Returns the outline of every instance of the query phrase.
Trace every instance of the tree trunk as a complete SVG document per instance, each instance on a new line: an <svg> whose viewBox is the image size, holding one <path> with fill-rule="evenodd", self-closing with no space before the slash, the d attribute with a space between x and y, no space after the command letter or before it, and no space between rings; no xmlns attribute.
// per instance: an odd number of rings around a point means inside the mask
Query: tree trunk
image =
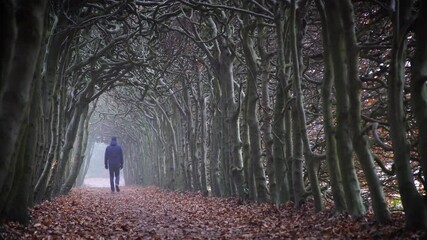
<svg viewBox="0 0 427 240"><path fill-rule="evenodd" d="M52 105L53 111L51 111L50 130L51 135L50 138L51 139L48 153L43 170L37 181L37 182L34 188L34 202L37 203L41 202L45 197L45 193L48 182L49 177L54 160L56 150L60 141L58 133L60 127L59 122L60 124L60 119L59 112L61 107L59 102L61 97L59 95L62 88L62 83L58 83L60 84L54 94Z"/></svg>
<svg viewBox="0 0 427 240"><path fill-rule="evenodd" d="M340 1L339 6L342 16L344 27L344 33L346 48L348 71L348 76L349 84L347 85L348 89L350 105L350 120L353 143L355 151L363 169L367 181L371 196L373 209L378 222L382 223L386 223L391 220L381 183L375 169L373 157L368 145L367 139L363 134L360 124L361 124L361 105L360 100L361 82L359 78L359 70L358 55L354 19L354 13L352 4L350 0Z"/></svg>
<svg viewBox="0 0 427 240"><path fill-rule="evenodd" d="M403 105L404 93L403 89L404 85L404 64L406 60L405 55L407 46L406 37L407 29L402 28L407 24L406 19L410 10L410 4L405 5L404 1L396 1L395 6L396 10L393 17L393 24L394 28L392 46L392 56L390 67L390 75L388 87L389 106L388 110L390 127L390 132L394 153L394 160L398 185L405 214L406 223L409 228L423 229L427 229L427 211L422 197L418 192L414 182L413 175L410 163L410 147L406 137L406 123L405 110Z"/></svg>
<svg viewBox="0 0 427 240"><path fill-rule="evenodd" d="M247 94L244 98L243 103L243 110L242 108L243 116L242 132L243 150L243 154L242 152L243 160L243 165L244 169L245 181L247 186L248 196L251 201L256 201L257 197L256 186L253 170L253 166L251 163L251 152L250 148L251 148L249 135L248 116L247 118L248 112L248 96Z"/></svg>
<svg viewBox="0 0 427 240"><path fill-rule="evenodd" d="M0 39L0 48L2 53L0 56L0 94L4 91L5 84L9 74L12 64L13 57L14 53L14 47L16 43L17 31L16 21L15 16L15 1L11 0L5 0L0 3L0 21L2 32L2 36Z"/></svg>
<svg viewBox="0 0 427 240"><path fill-rule="evenodd" d="M58 118L57 123L57 130L56 132L54 148L52 148L53 152L53 161L48 169L48 176L45 188L41 189L42 193L43 199L49 199L53 197L52 193L54 189L55 182L58 169L58 163L59 161L63 138L66 127L66 113L67 89L66 84L65 71L70 54L70 41L66 41L65 47L63 55L60 59L59 66L60 66L57 79L58 83L58 87L55 93L57 93L58 104L57 114Z"/></svg>
<svg viewBox="0 0 427 240"><path fill-rule="evenodd" d="M29 103L30 90L32 85L34 73L41 46L43 35L46 0L39 0L35 1L27 1L18 6L15 13L16 18L13 18L5 23L8 29L5 44L10 48L14 48L12 57L8 49L1 49L6 53L5 58L9 55L13 58L9 62L2 59L2 69L0 73L4 84L0 86L1 90L0 95L0 143L0 151L2 154L2 159L0 162L0 189L3 188L12 159L11 159L24 117L26 108ZM11 42L14 37L14 20L16 20L17 34L15 44ZM1 6L6 5L6 17L10 5L6 3Z"/></svg>
<svg viewBox="0 0 427 240"><path fill-rule="evenodd" d="M195 191L201 190L201 185L199 167L197 153L197 145L196 147L197 141L196 128L192 111L191 101L189 97L189 94L191 86L190 84L187 84L187 80L183 79L182 81L183 91L185 106L186 115L187 135L187 140L189 152L189 156L191 160L191 173L193 189Z"/></svg>
<svg viewBox="0 0 427 240"><path fill-rule="evenodd" d="M223 143L226 143L222 149L224 158L223 159L225 171L226 189L225 193L227 194L227 185L228 177L231 177L232 181L232 186L240 200L244 198L244 190L243 185L244 181L243 172L243 163L241 150L240 129L238 114L239 110L238 106L234 98L234 87L233 64L234 57L228 46L221 45L218 62L215 65L217 66L216 73L220 82L221 89L223 100L223 105L224 117L223 121L225 132L223 132L224 139ZM232 189L230 187L230 194Z"/></svg>
<svg viewBox="0 0 427 240"><path fill-rule="evenodd" d="M26 161L25 156L27 150L26 145L28 138L29 124L27 116L23 123L17 145L13 155L12 159L14 163L9 170L8 181L4 185L0 199L0 215L2 220L4 218L9 220L21 222L26 224L29 220L28 208L25 198L22 198L22 192L19 188L24 186L26 181L25 174L29 165L24 162Z"/></svg>
<svg viewBox="0 0 427 240"><path fill-rule="evenodd" d="M89 140L89 147L87 148L86 149L82 166L83 166L80 171L76 180L76 186L78 187L83 186L85 177L88 171L93 153L95 143L93 140Z"/></svg>
<svg viewBox="0 0 427 240"><path fill-rule="evenodd" d="M165 136L167 137L166 141L169 146L165 151L167 151L166 166L166 176L167 180L166 187L173 190L176 189L176 164L177 148L176 135L174 127L172 121L164 109L156 99L153 99L160 110L164 120L163 126L165 126Z"/></svg>
<svg viewBox="0 0 427 240"><path fill-rule="evenodd" d="M331 63L331 59L329 51L332 47L328 38L326 22L326 17L323 4L320 0L316 0L316 4L319 11L323 27L322 28L322 34L324 54L324 73L322 86L323 120L325 132L326 152L326 157L331 185L333 198L335 206L335 210L339 212L344 211L346 208L343 189L342 186L342 178L338 163L338 159L336 146L335 127L333 123L331 95L332 84Z"/></svg>
<svg viewBox="0 0 427 240"><path fill-rule="evenodd" d="M34 206L34 189L35 182L38 178L38 174L40 174L41 164L45 158L47 153L44 146L48 140L46 136L47 131L45 131L44 126L45 122L43 118L43 111L41 107L43 101L42 98L42 73L41 71L43 62L44 54L40 54L36 69L40 71L36 71L34 77L34 83L32 97L32 102L31 107L29 111L30 117L30 123L29 128L30 134L28 144L32 144L32 146L27 147L28 151L26 153L27 164L32 165L28 168L28 172L32 171L28 180L29 187L26 191L26 208ZM45 32L45 40L47 34Z"/></svg>
<svg viewBox="0 0 427 240"><path fill-rule="evenodd" d="M290 118L289 111L285 107L285 103L288 99L286 94L288 86L286 76L286 66L284 32L284 10L283 3L279 1L278 11L280 12L276 18L275 23L278 45L277 68L277 73L278 82L276 88L276 93L273 116L273 157L278 195L277 199L277 203L283 203L290 200L290 188L288 179L291 174L285 157L287 153L291 153L290 142L285 142L286 140L290 140L290 128L288 128L288 134L285 133L285 118L288 125Z"/></svg>
<svg viewBox="0 0 427 240"><path fill-rule="evenodd" d="M55 96L60 83L58 79L58 68L60 60L61 54L63 51L64 45L63 45L66 39L70 34L65 30L66 18L65 14L60 14L60 16L54 16L54 21L50 30L50 34L46 48L46 53L44 65L45 77L43 83L43 96L44 100L43 105L44 114L50 117L51 111L53 107L51 103L55 100Z"/></svg>
<svg viewBox="0 0 427 240"><path fill-rule="evenodd" d="M80 169L83 162L84 154L83 150L85 142L84 136L86 125L88 115L89 107L85 106L80 117L76 139L75 140L76 144L76 148L73 150L74 154L74 160L71 164L71 171L65 181L62 185L60 190L60 194L63 195L68 194L75 182Z"/></svg>
<svg viewBox="0 0 427 240"><path fill-rule="evenodd" d="M317 172L319 164L317 157L311 150L310 148L306 126L306 121L305 112L303 104L303 96L301 87L300 56L298 46L300 44L301 38L297 34L297 30L304 31L300 29L302 24L297 24L296 0L291 0L291 12L290 16L291 26L290 37L293 68L293 86L292 84L295 99L295 103L294 105L297 116L292 119L295 125L294 132L297 131L301 138L301 140L296 140L298 142L302 140L304 157L305 157L307 170L311 186L311 190L315 201L315 207L316 211L321 211L323 208L323 204L321 195L320 186L318 181ZM305 10L300 7L300 14L299 18L302 19L305 14ZM295 201L297 207L303 200L301 195L297 197L300 199ZM303 193L300 188L299 190L295 192ZM299 186L298 184L293 186Z"/></svg>
<svg viewBox="0 0 427 240"><path fill-rule="evenodd" d="M220 139L221 141L220 132L216 130L221 128L221 113L218 108L218 102L221 97L221 92L220 87L218 83L218 79L214 78L212 80L211 86L214 98L212 101L211 108L212 123L210 145L210 168L211 188L212 196L222 196L223 191L221 191L222 187L220 179L220 165L219 167L221 153L220 152Z"/></svg>
<svg viewBox="0 0 427 240"><path fill-rule="evenodd" d="M248 65L247 82L247 96L248 100L247 107L247 116L249 132L251 159L256 186L257 197L257 201L264 202L269 200L269 194L267 186L264 167L261 161L261 145L260 132L256 110L258 105L257 80L258 70L256 60L256 55L253 42L249 35L251 26L245 16L245 22L246 24L242 31L242 41L243 49L247 65Z"/></svg>
<svg viewBox="0 0 427 240"><path fill-rule="evenodd" d="M166 148L164 149L165 153L164 165L165 171L165 188L172 190L174 190L176 186L175 171L175 164L174 143L174 131L172 123L169 117L167 116L163 116L162 125L164 130L162 131L164 135L165 141L165 146Z"/></svg>
<svg viewBox="0 0 427 240"><path fill-rule="evenodd" d="M233 179L231 173L231 154L232 150L229 125L228 123L227 116L225 93L221 90L222 93L220 102L221 110L221 132L220 139L221 137L220 143L221 155L220 159L221 161L220 166L220 170L221 184L223 187L223 196L228 197L232 195L232 189ZM224 83L220 82L221 89L223 89Z"/></svg>
<svg viewBox="0 0 427 240"><path fill-rule="evenodd" d="M292 110L292 119L293 119L292 123L293 135L292 133L293 141L293 146L292 169L292 175L293 189L294 201L295 207L300 207L305 201L306 196L306 192L303 179L303 144L301 138L301 133L299 130L298 113L296 108L293 103Z"/></svg>
<svg viewBox="0 0 427 240"><path fill-rule="evenodd" d="M40 91L39 79L36 78L33 83L31 98L33 105L30 109L29 105L26 109L27 113L26 119L21 130L21 135L17 144L14 156L14 160L16 161L16 166L14 170L14 174L9 177L13 179L13 184L9 193L3 192L7 198L7 203L4 209L0 209L0 215L7 216L5 217L9 220L15 221L26 224L30 221L30 216L28 210L29 206L32 202L31 185L34 172L34 160L37 147L37 137L39 133L38 125L40 117Z"/></svg>
<svg viewBox="0 0 427 240"><path fill-rule="evenodd" d="M198 84L197 85L198 101L200 112L200 151L200 161L201 189L203 196L208 196L208 188L206 168L207 154L207 146L206 142L207 136L206 137L207 132L207 128L206 105L206 99L203 95L203 86L202 71L205 66L201 63L197 63L196 67Z"/></svg>
<svg viewBox="0 0 427 240"><path fill-rule="evenodd" d="M269 182L269 191L271 198L271 202L277 202L277 193L278 195L277 187L273 154L273 149L272 126L271 122L272 116L272 110L270 100L269 88L270 76L269 72L271 67L270 60L269 56L265 49L266 44L265 39L266 33L263 26L263 21L258 24L258 50L260 54L261 60L260 70L261 74L262 84L261 113L262 119L262 123L261 130L263 134L264 142L264 149L266 157L267 167L267 174Z"/></svg>
<svg viewBox="0 0 427 240"><path fill-rule="evenodd" d="M337 106L337 123L336 134L339 165L342 174L343 188L345 195L347 210L353 217L360 217L366 212L360 193L360 188L354 165L353 156L353 150L350 107L348 87L349 83L348 76L348 68L347 64L348 58L345 45L344 28L342 16L329 15L328 13L337 12L338 10L339 0L325 2L326 16L327 16L328 38L333 48L329 49L331 56L331 60L336 90Z"/></svg>
<svg viewBox="0 0 427 240"><path fill-rule="evenodd" d="M420 1L420 10L415 28L416 40L416 48L414 58L412 62L411 96L413 106L413 110L416 118L417 125L419 129L418 146L418 151L420 155L420 161L424 176L424 180L427 180L427 123L427 99L427 71L426 73L427 65L427 33L422 23L427 22L427 5L426 1ZM423 190L427 191L427 189Z"/></svg>
<svg viewBox="0 0 427 240"><path fill-rule="evenodd" d="M61 150L58 161L58 168L56 173L54 176L53 188L51 193L51 197L54 197L60 194L60 189L64 181L63 177L65 173L66 167L69 161L71 151L76 137L81 115L85 107L82 103L77 103L75 107L74 112L70 121L67 126L65 134L64 144L61 148Z"/></svg>

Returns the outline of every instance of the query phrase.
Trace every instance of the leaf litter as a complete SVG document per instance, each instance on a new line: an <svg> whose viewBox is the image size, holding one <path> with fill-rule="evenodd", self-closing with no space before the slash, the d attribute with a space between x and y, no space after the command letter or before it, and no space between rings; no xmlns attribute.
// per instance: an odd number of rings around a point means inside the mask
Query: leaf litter
<svg viewBox="0 0 427 240"><path fill-rule="evenodd" d="M205 197L198 193L171 191L163 190L156 187L124 187L120 193L111 194L108 188L75 188L68 194L40 204L30 210L31 216L30 224L25 226L14 222L5 222L0 227L0 239L156 239L422 239L427 237L426 231L410 231L404 228L404 216L402 212L393 212L393 221L387 225L379 225L374 220L373 214L369 212L364 218L354 219L347 214L334 212L331 203L326 203L326 210L315 214L313 204L310 200L299 209L294 208L291 203L278 206L268 203L254 203L248 202L242 203L234 198L225 198Z"/></svg>

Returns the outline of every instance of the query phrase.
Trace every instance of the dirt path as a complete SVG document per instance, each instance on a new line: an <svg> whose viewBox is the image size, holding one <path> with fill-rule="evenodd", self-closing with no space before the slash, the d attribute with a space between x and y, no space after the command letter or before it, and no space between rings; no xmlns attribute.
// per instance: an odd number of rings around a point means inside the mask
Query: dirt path
<svg viewBox="0 0 427 240"><path fill-rule="evenodd" d="M278 208L268 204L240 204L234 199L206 198L193 193L167 192L154 187L140 188L128 187L123 189L120 193L110 193L108 188L85 188L75 189L67 196L60 197L50 202L45 202L32 209L32 223L26 227L15 223L8 223L0 229L4 238L9 239L98 239L102 238L109 239L283 239L310 238L314 239L383 238L419 238L421 233L414 233L404 232L402 228L403 224L401 214L395 216L395 222L389 226L379 226L372 222L370 217L355 221L345 215L336 215L330 210L315 214L309 203L301 210L296 210L290 206L285 206Z"/></svg>

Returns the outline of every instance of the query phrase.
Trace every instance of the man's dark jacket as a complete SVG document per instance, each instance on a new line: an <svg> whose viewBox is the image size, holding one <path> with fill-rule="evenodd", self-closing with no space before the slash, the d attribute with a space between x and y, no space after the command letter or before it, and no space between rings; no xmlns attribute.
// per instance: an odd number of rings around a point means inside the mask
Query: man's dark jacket
<svg viewBox="0 0 427 240"><path fill-rule="evenodd" d="M123 166L123 152L121 146L117 144L117 142L115 138L113 138L110 145L106 148L105 157L105 166L114 167L118 167L122 168Z"/></svg>

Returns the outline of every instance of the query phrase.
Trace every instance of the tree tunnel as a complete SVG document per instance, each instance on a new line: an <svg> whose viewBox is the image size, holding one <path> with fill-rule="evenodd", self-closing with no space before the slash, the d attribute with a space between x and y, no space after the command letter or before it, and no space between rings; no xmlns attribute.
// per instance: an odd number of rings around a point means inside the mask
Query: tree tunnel
<svg viewBox="0 0 427 240"><path fill-rule="evenodd" d="M19 1L8 0L0 3L2 23L5 37L1 39L0 96L0 218L28 222L28 207L68 193L73 186L82 186L95 145L108 144L112 136L116 136L124 151L124 178L127 185L156 185L169 190L197 191L206 196L235 197L240 201L271 202L279 204L291 201L299 207L312 198L318 211L322 211L325 201L333 201L337 211L345 211L354 217L361 217L371 207L378 222L385 223L390 220L389 203L396 194L402 202L408 225L420 229L427 228L427 207L424 201L427 175L426 82L426 35L420 24L426 17L426 3L422 1L386 1L314 0L284 1L264 0L196 1L192 0L126 1L105 0Z"/></svg>

